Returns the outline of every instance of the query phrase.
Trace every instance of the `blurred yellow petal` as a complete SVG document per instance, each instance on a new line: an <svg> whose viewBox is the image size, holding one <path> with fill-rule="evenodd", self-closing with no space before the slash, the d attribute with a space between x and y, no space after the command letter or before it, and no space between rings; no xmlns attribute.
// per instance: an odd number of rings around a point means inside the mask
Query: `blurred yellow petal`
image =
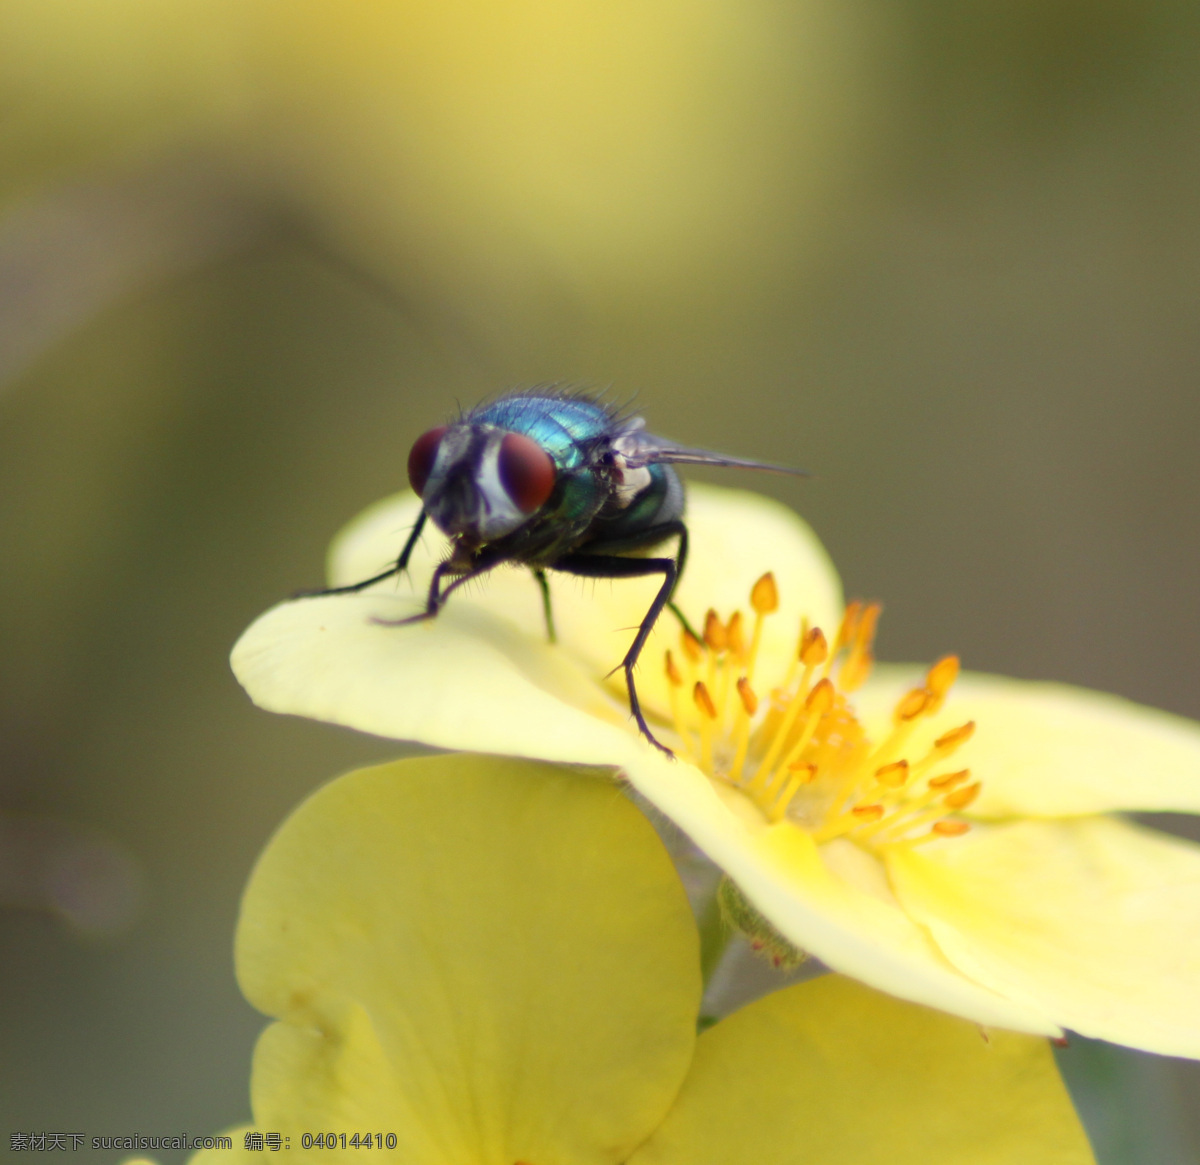
<svg viewBox="0 0 1200 1165"><path fill-rule="evenodd" d="M1049 683L1035 683L966 672L957 680L939 716L913 736L915 750L952 725L973 719L978 726L968 754L974 776L982 781L981 797L969 808L972 817L1001 818L1015 815L1051 817L1126 810L1200 812L1200 724L1108 694ZM867 723L884 724L897 697L920 676L918 668L879 667L856 698L856 707Z"/></svg>
<svg viewBox="0 0 1200 1165"><path fill-rule="evenodd" d="M808 834L786 822L769 825L755 814L738 812L731 792L723 798L695 768L649 752L628 764L627 773L634 786L686 832L699 847L730 876L753 903L788 939L832 968L901 997L968 1017L979 1023L1050 1035L1062 1034L1050 1010L1032 1001L1016 1000L968 978L947 961L922 927L912 920L888 890L885 872L873 858L847 843L819 848Z"/></svg>
<svg viewBox="0 0 1200 1165"><path fill-rule="evenodd" d="M985 1038L973 1024L890 999L838 976L827 976L768 995L713 1027L700 1038L686 1086L663 1124L629 1165L941 1165L1089 1165L1095 1161L1045 1039L997 1032Z"/></svg>
<svg viewBox="0 0 1200 1165"><path fill-rule="evenodd" d="M679 1088L692 1053L700 986L696 934L687 902L659 840L639 813L606 782L531 764L464 756L408 760L353 773L320 790L294 813L264 853L247 889L237 936L238 974L248 1000L281 1020L265 1032L256 1055L252 1101L258 1128L293 1130L292 1154L303 1130L367 1128L397 1133L405 1165L513 1165L513 1161L621 1163L660 1121Z"/></svg>
<svg viewBox="0 0 1200 1165"><path fill-rule="evenodd" d="M1083 1034L1170 1055L1200 1057L1200 846L1115 820L1096 817L1054 822L1024 822L980 828L950 844L888 856L895 892L911 915L925 926L946 955L962 972L1011 998L1049 1009L1063 1025Z"/></svg>

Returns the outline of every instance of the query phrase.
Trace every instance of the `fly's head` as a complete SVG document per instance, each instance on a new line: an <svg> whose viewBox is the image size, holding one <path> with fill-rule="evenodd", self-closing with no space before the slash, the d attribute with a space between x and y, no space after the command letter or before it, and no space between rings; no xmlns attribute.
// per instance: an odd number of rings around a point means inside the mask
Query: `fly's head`
<svg viewBox="0 0 1200 1165"><path fill-rule="evenodd" d="M556 482L556 467L552 456L529 436L488 425L461 423L432 429L416 440L408 457L408 478L433 523L447 535L459 539L468 547L477 548L504 537L528 521L548 501Z"/></svg>

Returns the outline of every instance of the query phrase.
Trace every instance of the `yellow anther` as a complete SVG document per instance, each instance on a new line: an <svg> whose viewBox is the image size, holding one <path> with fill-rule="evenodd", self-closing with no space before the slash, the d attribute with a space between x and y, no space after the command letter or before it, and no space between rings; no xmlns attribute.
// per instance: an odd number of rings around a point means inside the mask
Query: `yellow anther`
<svg viewBox="0 0 1200 1165"><path fill-rule="evenodd" d="M810 762L798 761L787 766L788 770L799 777L803 783L812 783L816 778L818 768L816 764Z"/></svg>
<svg viewBox="0 0 1200 1165"><path fill-rule="evenodd" d="M884 816L885 810L883 806L878 804L871 804L869 805L860 805L852 807L850 811L852 815L857 821L864 822L874 822L879 820Z"/></svg>
<svg viewBox="0 0 1200 1165"><path fill-rule="evenodd" d="M715 720L717 716L717 711L707 687L702 680L696 682L693 692L694 703L709 720Z"/></svg>
<svg viewBox="0 0 1200 1165"><path fill-rule="evenodd" d="M903 759L883 766L877 769L875 773L875 780L881 785L887 788L897 789L901 788L907 783L909 775L909 766L908 761Z"/></svg>
<svg viewBox="0 0 1200 1165"><path fill-rule="evenodd" d="M672 652L668 649L665 653L665 668L668 679L672 686L677 687L682 686L683 681L682 676L674 660Z"/></svg>
<svg viewBox="0 0 1200 1165"><path fill-rule="evenodd" d="M799 651L799 659L807 667L818 666L825 661L828 655L828 644L824 635L820 628L813 628L802 636Z"/></svg>
<svg viewBox="0 0 1200 1165"><path fill-rule="evenodd" d="M848 646L853 640L863 613L863 603L859 600L853 600L845 609L835 643L835 650Z"/></svg>
<svg viewBox="0 0 1200 1165"><path fill-rule="evenodd" d="M827 679L822 679L813 688L805 700L805 711L810 715L820 715L828 711L833 705L836 693L833 683Z"/></svg>
<svg viewBox="0 0 1200 1165"><path fill-rule="evenodd" d="M726 627L727 647L739 659L744 657L747 645L745 637L744 620L741 611L735 611L731 617Z"/></svg>
<svg viewBox="0 0 1200 1165"><path fill-rule="evenodd" d="M936 739L934 743L934 749L944 756L954 751L971 738L975 730L975 721L970 721L945 733Z"/></svg>
<svg viewBox="0 0 1200 1165"><path fill-rule="evenodd" d="M949 655L939 660L930 668L925 681L925 687L938 700L943 699L958 677L961 663L956 655Z"/></svg>
<svg viewBox="0 0 1200 1165"><path fill-rule="evenodd" d="M910 690L897 704L894 713L897 722L906 722L914 720L925 711L929 701L929 693L923 688Z"/></svg>
<svg viewBox="0 0 1200 1165"><path fill-rule="evenodd" d="M723 652L727 645L727 635L726 630L715 610L710 608L706 615L703 636L704 642L713 653Z"/></svg>
<svg viewBox="0 0 1200 1165"><path fill-rule="evenodd" d="M931 833L936 836L945 837L957 837L969 832L970 824L965 822L941 820L934 823L931 828Z"/></svg>
<svg viewBox="0 0 1200 1165"><path fill-rule="evenodd" d="M701 659L703 654L701 642L690 632L685 629L681 631L681 641L683 652L693 664L698 663Z"/></svg>
<svg viewBox="0 0 1200 1165"><path fill-rule="evenodd" d="M941 791L946 791L953 788L967 780L970 774L970 769L964 769L954 772L940 775L929 779L928 784L929 788Z"/></svg>
<svg viewBox="0 0 1200 1165"><path fill-rule="evenodd" d="M753 585L750 595L750 602L752 607L757 613L765 615L777 611L779 604L778 589L772 572L766 572Z"/></svg>
<svg viewBox="0 0 1200 1165"><path fill-rule="evenodd" d="M943 804L950 809L957 811L966 808L978 797L981 787L981 782L976 782L970 785L952 792L943 798Z"/></svg>
<svg viewBox="0 0 1200 1165"><path fill-rule="evenodd" d="M851 692L860 687L870 673L874 661L872 646L876 627L882 608L879 603L873 603L863 608L854 632L854 636L847 659L842 666L839 677L839 687L845 692Z"/></svg>
<svg viewBox="0 0 1200 1165"><path fill-rule="evenodd" d="M751 687L747 677L743 676L738 679L736 687L747 717L751 717L756 713L758 706L758 698Z"/></svg>

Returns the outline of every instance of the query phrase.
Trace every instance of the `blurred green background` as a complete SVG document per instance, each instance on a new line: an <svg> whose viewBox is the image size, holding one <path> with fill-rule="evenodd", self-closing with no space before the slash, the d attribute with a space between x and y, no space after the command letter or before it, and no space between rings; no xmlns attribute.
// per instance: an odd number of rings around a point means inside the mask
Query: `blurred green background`
<svg viewBox="0 0 1200 1165"><path fill-rule="evenodd" d="M295 589L320 583L326 542L358 509L401 486L410 441L456 409L511 385L568 379L634 396L656 433L813 470L812 481L719 476L781 497L811 520L854 594L884 599L881 658L925 660L957 650L969 668L1089 685L1200 718L1200 487L1200 40L1200 10L1179 0L879 0L712 0L711 4L452 0L0 0L0 896L0 1129L105 1135L211 1133L248 1116L248 1056L262 1021L239 997L230 968L239 889L267 836L305 793L341 769L398 753L392 744L254 710L228 673L227 650L252 617ZM1106 1165L1200 1161L1200 1068L1076 1041L1061 1055Z"/></svg>

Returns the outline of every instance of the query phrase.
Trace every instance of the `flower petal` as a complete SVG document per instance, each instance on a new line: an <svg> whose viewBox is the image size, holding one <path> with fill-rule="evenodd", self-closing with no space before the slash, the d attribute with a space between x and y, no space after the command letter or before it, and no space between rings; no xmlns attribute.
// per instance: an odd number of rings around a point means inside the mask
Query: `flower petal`
<svg viewBox="0 0 1200 1165"><path fill-rule="evenodd" d="M662 846L638 811L607 782L532 764L467 756L413 759L353 773L320 790L292 815L261 857L246 893L237 935L238 979L252 1004L282 1020L266 1030L256 1052L252 1093L257 1126L291 1133L293 1157L303 1130L394 1131L401 1141L394 1157L412 1165L513 1165L513 1161L619 1163L657 1125L676 1094L691 1059L700 989L696 933L687 902Z"/></svg>
<svg viewBox="0 0 1200 1165"><path fill-rule="evenodd" d="M635 743L627 723L629 713L564 654L537 637L523 634L503 617L471 603L450 603L437 619L402 627L378 625L372 619L400 619L413 612L411 600L374 593L308 599L282 604L260 617L241 637L230 659L235 674L257 704L268 710L312 717L387 737L444 747L579 763L611 763L626 754Z"/></svg>
<svg viewBox="0 0 1200 1165"><path fill-rule="evenodd" d="M870 886L868 878L847 877L848 870L830 870L831 846L820 850L807 833L786 821L768 826L756 809L738 813L739 794L731 793L728 804L695 766L647 752L629 762L626 771L635 788L680 826L717 865L724 869L753 904L793 943L835 969L897 996L954 1013L981 1023L1043 1034L1061 1034L1051 1014L1044 1007L1010 999L971 980L949 963L926 933L888 896L882 869L879 873L880 888Z"/></svg>
<svg viewBox="0 0 1200 1165"><path fill-rule="evenodd" d="M697 627L710 606L726 618L738 607L748 614L749 589L764 572L774 571L780 588L780 611L766 621L760 657L762 674L783 674L795 648L802 614L816 626L836 627L841 614L841 585L829 557L809 527L791 509L758 494L692 483L688 488L689 555L674 600ZM605 678L620 661L661 584L661 576L606 581L582 580L552 572L549 577L559 646L597 680ZM420 509L417 497L406 491L368 509L341 532L330 550L330 585L346 585L380 572L394 561ZM448 605L471 605L504 616L532 638L546 640L540 591L524 570L496 570L472 594L456 594ZM645 706L665 717L669 704L662 662L664 650L678 642L678 624L664 613L645 648L637 685ZM445 538L428 527L412 558L413 583L380 583L381 593L413 593L423 597L432 566L444 556ZM624 680L619 674L609 680L610 689L624 701Z"/></svg>
<svg viewBox="0 0 1200 1165"><path fill-rule="evenodd" d="M1066 1026L1086 1035L1170 1055L1200 1057L1200 846L1114 819L1086 818L1068 821L1030 822L978 828L962 838L916 851L895 853L888 862L893 885L904 906L927 927L947 957L966 974L1004 994L1050 1011Z"/></svg>
<svg viewBox="0 0 1200 1165"><path fill-rule="evenodd" d="M769 995L716 1025L699 1039L692 1072L664 1124L632 1159L630 1165L812 1165L1013 1165L1090 1165L1095 1161L1045 1040L997 1031L984 1040L972 1024L891 999L831 974Z"/></svg>
<svg viewBox="0 0 1200 1165"><path fill-rule="evenodd" d="M963 674L953 688L941 712L913 737L912 755L946 728L973 718L977 726L974 738L960 756L983 785L980 797L970 810L971 816L989 818L1013 816L1069 816L1120 810L1200 812L1200 724L1107 694L1057 684L1029 682L981 674ZM895 700L921 676L916 668L881 667L854 700L873 732L884 731Z"/></svg>

